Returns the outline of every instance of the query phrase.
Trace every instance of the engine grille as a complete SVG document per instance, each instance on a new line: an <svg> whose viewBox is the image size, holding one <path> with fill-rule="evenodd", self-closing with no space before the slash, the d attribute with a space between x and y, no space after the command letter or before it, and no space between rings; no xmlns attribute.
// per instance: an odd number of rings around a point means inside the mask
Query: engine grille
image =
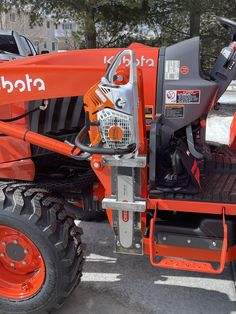
<svg viewBox="0 0 236 314"><path fill-rule="evenodd" d="M98 112L98 119L100 123L99 129L100 131L101 138L104 139L104 140L108 147L113 148L124 148L128 146L129 144L134 143L134 133L132 129L133 121L133 117L111 109L106 108ZM123 132L123 136L121 140L119 141L112 141L109 136L109 129L113 126L117 126L121 128Z"/></svg>

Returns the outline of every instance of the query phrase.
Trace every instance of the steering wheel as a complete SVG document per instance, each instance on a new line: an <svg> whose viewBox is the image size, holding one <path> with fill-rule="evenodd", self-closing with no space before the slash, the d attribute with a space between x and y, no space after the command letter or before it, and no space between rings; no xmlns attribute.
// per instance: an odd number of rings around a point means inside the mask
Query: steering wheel
<svg viewBox="0 0 236 314"><path fill-rule="evenodd" d="M233 41L236 41L236 22L226 18L222 17L217 17L217 21L233 36Z"/></svg>

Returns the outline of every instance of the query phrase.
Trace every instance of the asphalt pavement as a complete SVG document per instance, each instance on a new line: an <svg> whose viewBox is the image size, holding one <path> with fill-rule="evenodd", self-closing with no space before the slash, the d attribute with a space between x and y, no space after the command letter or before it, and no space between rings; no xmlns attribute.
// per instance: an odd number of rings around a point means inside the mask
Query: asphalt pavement
<svg viewBox="0 0 236 314"><path fill-rule="evenodd" d="M220 275L201 274L181 271L158 269L150 265L148 256L144 256L118 255L113 253L113 234L109 223L96 223L80 222L80 226L84 228L83 242L86 243L86 259L82 281L76 290L61 309L56 312L60 314L131 314L135 313L140 314L204 314L227 314L236 313L236 294L230 266L226 267L224 273Z"/></svg>

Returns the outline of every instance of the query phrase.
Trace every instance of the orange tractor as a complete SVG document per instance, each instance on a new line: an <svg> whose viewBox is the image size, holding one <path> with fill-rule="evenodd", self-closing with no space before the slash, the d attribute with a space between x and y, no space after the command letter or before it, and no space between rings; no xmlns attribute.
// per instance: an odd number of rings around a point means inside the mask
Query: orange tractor
<svg viewBox="0 0 236 314"><path fill-rule="evenodd" d="M32 57L3 63L0 69L0 242L0 311L4 313L43 313L58 308L77 286L82 274L83 255L81 243L81 229L75 225L73 213L78 207L91 214L102 209L106 211L110 223L114 231L114 249L116 253L143 255L148 253L152 266L217 274L222 272L226 263L236 259L236 199L235 195L236 161L234 157L236 122L233 118L229 134L229 148L211 146L205 139L207 116L236 75L236 23L224 18L219 18L219 22L232 34L232 42L222 50L207 80L200 75L199 38L193 38L166 48L154 48L134 43L127 49L107 49L78 51Z"/></svg>

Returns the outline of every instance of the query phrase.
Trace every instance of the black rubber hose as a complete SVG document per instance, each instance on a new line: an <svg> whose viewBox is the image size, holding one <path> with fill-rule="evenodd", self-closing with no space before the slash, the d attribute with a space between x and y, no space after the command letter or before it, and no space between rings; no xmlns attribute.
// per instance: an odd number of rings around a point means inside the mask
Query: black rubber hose
<svg viewBox="0 0 236 314"><path fill-rule="evenodd" d="M40 110L40 107L36 107L38 108L35 108L21 115L14 117L6 119L0 119L1 122L7 122L5 123L12 122L13 122L21 119L27 116L32 113L37 111Z"/></svg>
<svg viewBox="0 0 236 314"><path fill-rule="evenodd" d="M105 148L91 147L84 144L84 139L87 134L88 134L88 130L86 126L84 126L78 134L75 139L75 144L81 151L90 153L91 154L95 154L114 155L123 155L131 153L136 149L136 145L135 143L131 144L126 148L119 148L115 149L109 148Z"/></svg>
<svg viewBox="0 0 236 314"><path fill-rule="evenodd" d="M3 122L7 123L16 121L21 119L31 114L32 113L37 111L40 110L40 106L38 107L33 109L21 115L10 118L4 119L0 119L1 122ZM1 133L0 132L0 137L7 136L8 136L8 135Z"/></svg>

